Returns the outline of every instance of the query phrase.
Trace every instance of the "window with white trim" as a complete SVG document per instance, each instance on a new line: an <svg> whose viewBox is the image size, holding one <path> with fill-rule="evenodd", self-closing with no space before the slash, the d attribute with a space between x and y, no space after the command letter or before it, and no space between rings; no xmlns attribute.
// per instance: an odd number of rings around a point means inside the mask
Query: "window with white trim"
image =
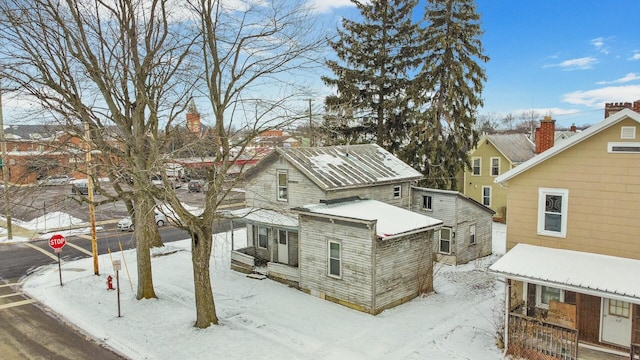
<svg viewBox="0 0 640 360"><path fill-rule="evenodd" d="M286 170L277 170L277 200L280 201L288 201L288 175Z"/></svg>
<svg viewBox="0 0 640 360"><path fill-rule="evenodd" d="M471 224L469 228L469 240L470 244L476 244L476 226L475 224Z"/></svg>
<svg viewBox="0 0 640 360"><path fill-rule="evenodd" d="M402 189L401 185L397 185L393 187L393 198L401 198L402 194Z"/></svg>
<svg viewBox="0 0 640 360"><path fill-rule="evenodd" d="M498 157L493 157L490 159L491 163L491 176L498 176L500 173L500 158Z"/></svg>
<svg viewBox="0 0 640 360"><path fill-rule="evenodd" d="M257 244L258 248L261 248L266 249L268 246L268 228L263 226L259 226L257 227L258 229L256 234L257 236Z"/></svg>
<svg viewBox="0 0 640 360"><path fill-rule="evenodd" d="M426 210L432 210L432 196L428 195L423 195L422 198L422 208Z"/></svg>
<svg viewBox="0 0 640 360"><path fill-rule="evenodd" d="M539 235L543 235L559 237L566 237L568 198L568 189L539 188L538 220L537 231Z"/></svg>
<svg viewBox="0 0 640 360"><path fill-rule="evenodd" d="M452 234L452 230L453 229L444 227L439 230L439 252L443 254L451 254Z"/></svg>
<svg viewBox="0 0 640 360"><path fill-rule="evenodd" d="M341 243L336 241L328 241L328 275L332 277L341 278Z"/></svg>
<svg viewBox="0 0 640 360"><path fill-rule="evenodd" d="M564 302L564 290L547 286L541 285L536 285L536 306L542 308L548 309L551 301Z"/></svg>
<svg viewBox="0 0 640 360"><path fill-rule="evenodd" d="M475 176L480 176L481 174L481 158L477 157L473 157L475 158L472 158L472 175Z"/></svg>
<svg viewBox="0 0 640 360"><path fill-rule="evenodd" d="M491 186L483 186L482 189L482 204L488 207L492 206L491 205L491 196L492 190Z"/></svg>

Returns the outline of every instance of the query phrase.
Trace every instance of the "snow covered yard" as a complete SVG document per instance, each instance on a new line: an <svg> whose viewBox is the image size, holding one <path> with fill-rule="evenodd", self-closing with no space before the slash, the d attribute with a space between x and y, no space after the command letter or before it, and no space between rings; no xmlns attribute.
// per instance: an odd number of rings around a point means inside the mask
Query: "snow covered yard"
<svg viewBox="0 0 640 360"><path fill-rule="evenodd" d="M436 265L435 292L374 316L368 315L312 296L270 280L256 280L229 270L230 234L215 235L214 252L211 265L214 294L220 325L201 330L193 328L195 313L189 241L174 242L157 252L153 259L154 284L158 299L135 301L136 276L135 252L113 253L113 258L123 260L120 276L122 318L118 317L116 292L106 290L106 276L114 274L108 254L100 256L100 276L93 275L93 264L90 258L62 264L64 286L60 287L57 265L42 268L24 281L24 290L57 313L123 354L133 359L252 359L502 359L502 353L495 345L495 315L503 295L503 286L484 270L497 258L496 254L460 267ZM504 224L494 224L494 252L504 254ZM244 241L245 232L241 230L235 233L236 248ZM128 267L132 283L127 278Z"/></svg>

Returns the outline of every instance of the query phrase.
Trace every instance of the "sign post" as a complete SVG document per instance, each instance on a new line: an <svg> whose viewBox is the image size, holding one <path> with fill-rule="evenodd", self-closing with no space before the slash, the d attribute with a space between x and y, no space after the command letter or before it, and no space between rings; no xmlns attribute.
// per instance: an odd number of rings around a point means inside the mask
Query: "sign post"
<svg viewBox="0 0 640 360"><path fill-rule="evenodd" d="M113 260L113 267L116 273L116 281L117 295L118 313L118 317L121 317L120 295L119 278L119 271L121 268L121 264L120 260Z"/></svg>
<svg viewBox="0 0 640 360"><path fill-rule="evenodd" d="M59 269L60 285L63 286L62 279L61 267L60 254L62 250L62 249L66 244L66 239L63 235L59 234L53 234L49 240L49 245L54 251L57 255Z"/></svg>

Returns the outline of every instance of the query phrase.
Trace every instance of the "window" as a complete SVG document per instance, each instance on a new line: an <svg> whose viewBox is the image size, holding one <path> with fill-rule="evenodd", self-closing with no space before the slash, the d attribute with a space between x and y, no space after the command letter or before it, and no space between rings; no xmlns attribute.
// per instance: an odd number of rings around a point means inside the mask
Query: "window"
<svg viewBox="0 0 640 360"><path fill-rule="evenodd" d="M543 235L561 237L566 237L567 212L568 198L568 190L562 189L540 188L539 191L538 218L538 234Z"/></svg>
<svg viewBox="0 0 640 360"><path fill-rule="evenodd" d="M450 228L441 228L439 231L439 239L440 237L439 244L439 251L440 253L449 254L451 253L451 242L452 232Z"/></svg>
<svg viewBox="0 0 640 360"><path fill-rule="evenodd" d="M494 157L492 158L491 159L491 176L498 176L500 173L500 158Z"/></svg>
<svg viewBox="0 0 640 360"><path fill-rule="evenodd" d="M616 300L609 299L608 301L609 307L608 311L609 315L612 315L622 317L629 318L630 312L630 304L627 302Z"/></svg>
<svg viewBox="0 0 640 360"><path fill-rule="evenodd" d="M341 278L341 243L333 241L329 241L328 258L328 275L332 277Z"/></svg>
<svg viewBox="0 0 640 360"><path fill-rule="evenodd" d="M555 288L541 285L536 285L536 306L543 308L548 309L550 302L554 300L560 302L564 302L564 291L560 289Z"/></svg>
<svg viewBox="0 0 640 360"><path fill-rule="evenodd" d="M257 243L259 248L264 248L266 249L268 245L268 228L260 226L259 228L258 226L257 239Z"/></svg>
<svg viewBox="0 0 640 360"><path fill-rule="evenodd" d="M282 201L287 201L288 199L288 190L287 185L288 187L287 171L285 170L278 170L277 173L277 200Z"/></svg>
<svg viewBox="0 0 640 360"><path fill-rule="evenodd" d="M474 157L476 158L472 158L472 175L475 176L480 176L481 174L481 158L480 158Z"/></svg>
<svg viewBox="0 0 640 360"><path fill-rule="evenodd" d="M397 185L393 187L393 198L400 198L402 195L401 189L401 185Z"/></svg>
<svg viewBox="0 0 640 360"><path fill-rule="evenodd" d="M432 197L428 195L423 195L422 198L422 208L428 210L432 210Z"/></svg>
<svg viewBox="0 0 640 360"><path fill-rule="evenodd" d="M482 202L484 206L490 207L491 205L491 192L492 188L489 186L483 186L482 189Z"/></svg>
<svg viewBox="0 0 640 360"><path fill-rule="evenodd" d="M469 230L469 240L470 244L476 244L476 225L474 224L472 225L470 225Z"/></svg>

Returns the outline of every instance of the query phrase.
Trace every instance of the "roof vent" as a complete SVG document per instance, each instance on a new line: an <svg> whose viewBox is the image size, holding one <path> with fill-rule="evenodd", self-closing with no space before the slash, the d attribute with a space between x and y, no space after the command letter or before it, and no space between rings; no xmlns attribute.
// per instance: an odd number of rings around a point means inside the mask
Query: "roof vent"
<svg viewBox="0 0 640 360"><path fill-rule="evenodd" d="M608 153L633 153L637 154L640 153L640 143L636 142L609 142L608 145Z"/></svg>

